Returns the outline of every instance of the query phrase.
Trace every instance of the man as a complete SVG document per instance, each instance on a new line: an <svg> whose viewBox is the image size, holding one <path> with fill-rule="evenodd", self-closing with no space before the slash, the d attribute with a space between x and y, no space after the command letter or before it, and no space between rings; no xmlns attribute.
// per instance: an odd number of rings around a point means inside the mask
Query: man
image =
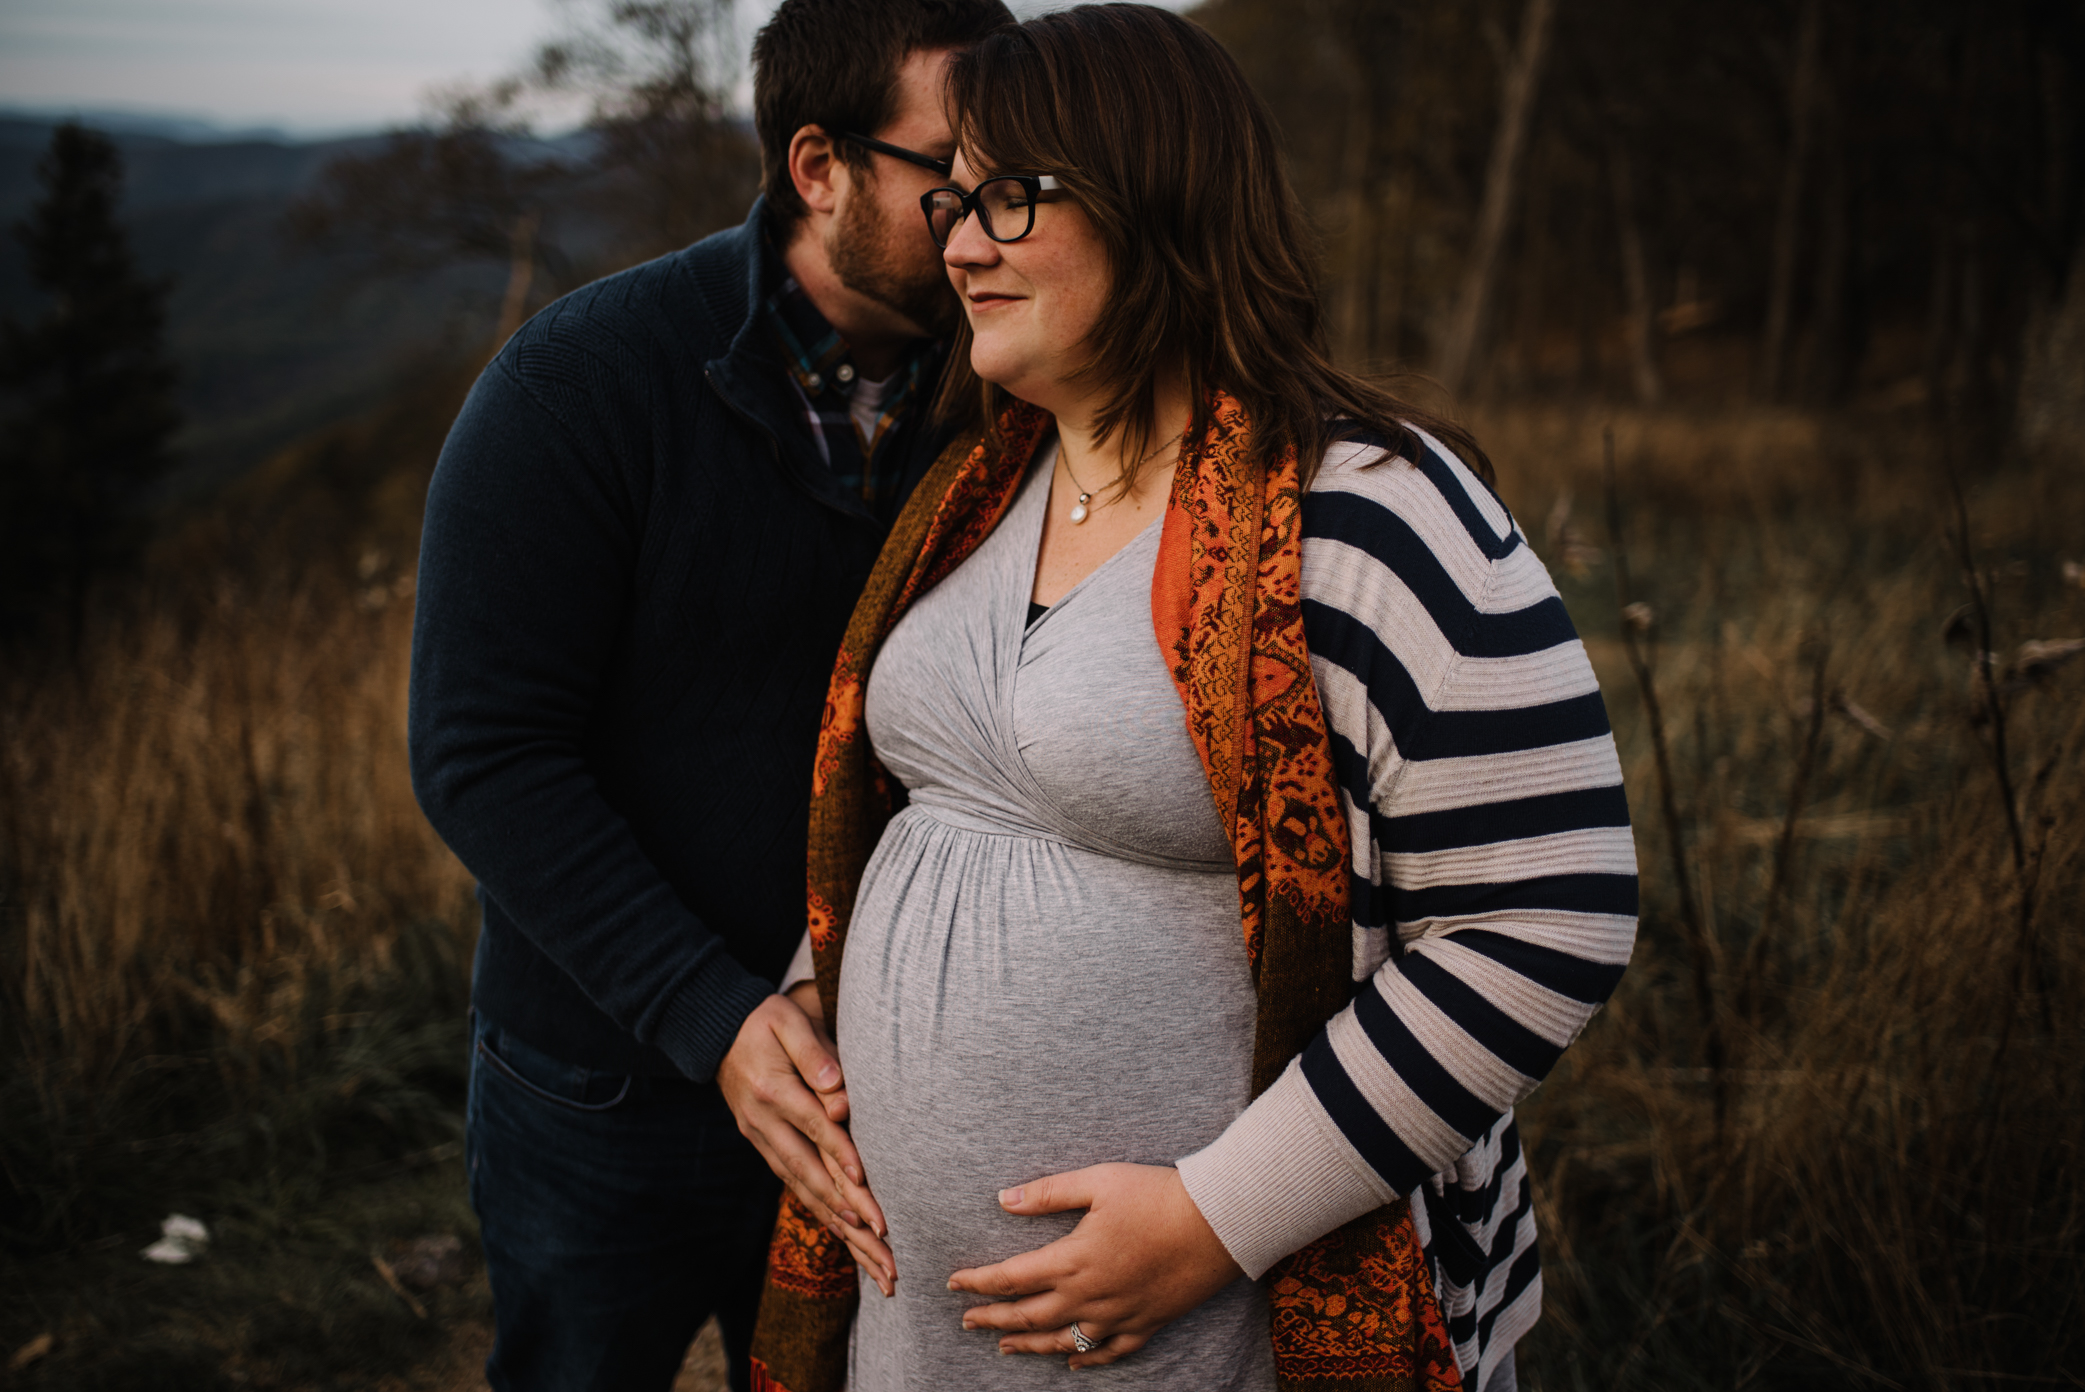
<svg viewBox="0 0 2085 1392"><path fill-rule="evenodd" d="M497 1332L486 1374L494 1389L668 1388L696 1329L714 1312L722 1323L735 1388L749 1386L746 1355L778 1188L764 1154L825 1219L843 1209L816 1148L847 1158L843 1080L815 1019L815 992L774 993L802 933L809 772L828 673L848 615L902 499L943 445L926 419L955 305L917 202L945 181L953 143L937 94L947 55L1010 18L999 0L785 0L755 43L755 101L766 192L743 226L565 296L518 331L478 381L445 446L428 496L414 638L409 738L416 792L432 823L479 880L483 922L473 977L474 1051L467 1128L469 1174L494 1296Z"/></svg>

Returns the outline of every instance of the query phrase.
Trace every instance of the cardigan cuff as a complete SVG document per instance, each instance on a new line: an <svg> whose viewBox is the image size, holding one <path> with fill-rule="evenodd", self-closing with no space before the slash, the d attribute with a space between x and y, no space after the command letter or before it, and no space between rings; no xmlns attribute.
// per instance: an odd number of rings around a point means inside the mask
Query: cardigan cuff
<svg viewBox="0 0 2085 1392"><path fill-rule="evenodd" d="M1246 1276L1257 1279L1275 1263L1319 1237L1397 1197L1350 1146L1317 1099L1295 1060L1212 1144L1177 1162L1187 1192Z"/></svg>
<svg viewBox="0 0 2085 1392"><path fill-rule="evenodd" d="M775 991L769 982L749 972L727 952L719 950L664 1005L652 1043L666 1054L685 1075L698 1082L711 1081L748 1015Z"/></svg>
<svg viewBox="0 0 2085 1392"><path fill-rule="evenodd" d="M787 995L796 985L817 979L810 935L807 929L802 936L796 951L777 988L779 994Z"/></svg>

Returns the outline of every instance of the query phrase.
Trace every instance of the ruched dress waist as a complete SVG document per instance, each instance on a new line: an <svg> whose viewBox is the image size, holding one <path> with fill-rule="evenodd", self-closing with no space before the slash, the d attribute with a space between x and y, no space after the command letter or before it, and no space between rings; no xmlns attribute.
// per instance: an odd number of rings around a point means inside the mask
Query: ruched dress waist
<svg viewBox="0 0 2085 1392"><path fill-rule="evenodd" d="M887 1216L900 1280L893 1300L866 1282L852 1350L851 1390L1065 1388L1073 1376L1060 1358L999 1356L995 1334L960 1329L970 1298L945 1291L951 1271L1003 1260L1068 1234L1080 1214L1016 1219L996 1204L1001 1188L1108 1161L1167 1165L1211 1142L1247 1104L1255 1000L1241 942L1233 861L1152 629L1149 596L1159 530L1155 524L1030 625L1025 621L1054 452L1046 448L995 534L900 621L878 657L867 693L867 727L878 757L908 789L909 805L893 820L867 867L851 921L841 976L838 1036L866 1175ZM1242 1278L1118 1364L1077 1374L1076 1386L1201 1389L1273 1387L1264 1296Z"/></svg>

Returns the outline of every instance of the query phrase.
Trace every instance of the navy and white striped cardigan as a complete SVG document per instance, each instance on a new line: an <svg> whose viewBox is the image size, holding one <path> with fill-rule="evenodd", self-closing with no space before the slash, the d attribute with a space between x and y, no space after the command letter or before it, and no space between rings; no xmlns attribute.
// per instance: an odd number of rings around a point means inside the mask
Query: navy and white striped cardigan
<svg viewBox="0 0 2085 1392"><path fill-rule="evenodd" d="M1541 1289L1531 1188L1512 1114L1615 988L1634 943L1637 869L1617 754L1592 669L1546 570L1497 498L1438 442L1424 436L1425 456L1413 465L1355 443L1330 449L1304 503L1303 596L1305 629L1352 832L1355 1002L1212 1144L1178 1163L1188 1191L1232 1255L1253 1278L1319 1236L1399 1196L1409 1196L1467 1385L1480 1389L1540 1315ZM784 986L810 977L807 937Z"/></svg>
<svg viewBox="0 0 2085 1392"><path fill-rule="evenodd" d="M1637 914L1636 860L1617 754L1592 668L1548 573L1498 499L1439 442L1424 437L1424 457L1412 465L1365 445L1335 445L1305 499L1302 588L1305 628L1352 833L1355 1000L1214 1143L1178 1163L1188 1190L1232 1255L1253 1278L1318 1236L1401 1195L1409 1195L1467 1385L1480 1389L1540 1314L1541 1286L1530 1183L1511 1108L1533 1090L1615 987L1632 950Z"/></svg>

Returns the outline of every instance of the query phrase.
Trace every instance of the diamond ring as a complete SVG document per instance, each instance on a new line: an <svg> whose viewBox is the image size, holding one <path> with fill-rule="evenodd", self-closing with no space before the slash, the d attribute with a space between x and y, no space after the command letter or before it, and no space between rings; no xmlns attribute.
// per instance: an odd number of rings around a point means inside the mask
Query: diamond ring
<svg viewBox="0 0 2085 1392"><path fill-rule="evenodd" d="M1070 1326L1070 1330L1076 1351L1080 1353L1088 1353L1098 1348L1101 1341L1090 1338L1075 1320Z"/></svg>

